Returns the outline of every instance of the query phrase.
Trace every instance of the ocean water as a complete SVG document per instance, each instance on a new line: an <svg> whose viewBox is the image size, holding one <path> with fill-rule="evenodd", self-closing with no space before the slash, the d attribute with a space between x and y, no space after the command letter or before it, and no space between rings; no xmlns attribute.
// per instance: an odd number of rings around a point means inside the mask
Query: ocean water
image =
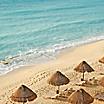
<svg viewBox="0 0 104 104"><path fill-rule="evenodd" d="M68 47L74 47L74 46L99 40L104 39L104 0L0 0L0 60L5 60L9 62L8 64L0 64L0 74L2 74L21 66L40 62L45 62L42 60L45 60L54 59L56 54L57 53L61 50Z"/></svg>

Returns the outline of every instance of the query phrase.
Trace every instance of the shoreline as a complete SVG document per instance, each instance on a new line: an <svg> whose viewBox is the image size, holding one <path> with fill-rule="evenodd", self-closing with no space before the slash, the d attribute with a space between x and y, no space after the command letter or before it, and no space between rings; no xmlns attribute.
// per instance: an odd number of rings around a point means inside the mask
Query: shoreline
<svg viewBox="0 0 104 104"><path fill-rule="evenodd" d="M53 60L49 60L49 61L44 63L40 63L28 65L22 66L18 68L16 68L12 70L5 74L0 75L0 78L3 77L10 75L14 73L20 72L23 71L23 72L26 71L30 71L28 70L34 67L47 66L48 64L52 64L53 63L54 65L54 60L56 64L58 62L56 61L62 60L63 56L64 57L68 60L66 57L68 57L66 56L72 53L72 52L76 50L85 46L88 46L99 43L104 41L104 40L97 40L99 41L84 44L77 46L69 48L66 48L60 51L60 53L55 57L57 58ZM75 64L77 62L73 61L75 62L70 62L71 65ZM79 62L85 59L81 58L83 59L80 58ZM100 56L98 59L102 57L104 56ZM86 56L85 61L87 58Z"/></svg>
<svg viewBox="0 0 104 104"><path fill-rule="evenodd" d="M64 55L66 51L66 54L68 50L69 52L73 51L73 49L86 45L92 44L100 41L104 41L104 39L99 39L97 40L89 41L84 43L78 44L74 46L63 48L57 51L59 52L56 52L54 58L53 56L53 60L52 57L50 60L50 58L45 60L43 59L41 60L45 62L39 62L27 64L22 65L18 66L17 66L14 68L8 71L1 74L0 73L0 77L3 76L4 76L9 73L15 70L16 70L30 66L38 65L43 64L47 64L47 62L55 61L56 60L58 56L61 56L59 55L64 53ZM15 58L15 55L14 57L12 58ZM16 56L16 57L20 57L18 56ZM27 52L27 54L28 54L28 53ZM44 54L44 56L45 56L45 55Z"/></svg>
<svg viewBox="0 0 104 104"><path fill-rule="evenodd" d="M19 70L25 69L27 67L32 67L40 65L44 65L49 63L53 63L52 62L57 60L58 59L62 56L64 55L62 54L67 54L69 52L70 53L77 48L78 48L88 45L96 43L103 41L104 41L104 39L100 39L102 40L97 40L86 43L82 44L79 44L72 47L68 47L60 50L58 54L54 56L56 57L53 59L49 59L49 60L42 63L41 61L39 64L39 62L35 64L32 64L28 65L30 64L24 65L22 65L17 68L15 68L5 73L0 75L0 77L5 76L7 74L11 73L15 71L17 72Z"/></svg>

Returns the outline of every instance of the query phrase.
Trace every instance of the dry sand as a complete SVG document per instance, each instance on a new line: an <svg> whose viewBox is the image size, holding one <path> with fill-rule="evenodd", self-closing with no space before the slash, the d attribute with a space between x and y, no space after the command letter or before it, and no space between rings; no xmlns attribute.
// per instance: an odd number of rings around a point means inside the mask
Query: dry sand
<svg viewBox="0 0 104 104"><path fill-rule="evenodd" d="M51 96L55 95L55 93L56 87L52 86L47 84L47 80L50 75L57 70L61 71L63 73L69 78L71 82L67 85L61 87L61 90L63 90L67 88L71 88L78 89L82 86L76 86L75 83L77 83L80 81L81 75L80 73L77 73L73 71L73 68L82 61L84 60L88 62L95 70L95 72L88 74L89 73L85 73L85 79L89 79L90 78L95 77L98 79L99 79L104 76L99 73L104 73L104 65L98 62L99 59L104 56L104 40L100 41L99 41L92 43L84 45L83 45L69 49L66 49L60 53L61 54L57 56L55 60L52 60L43 64L39 64L35 65L22 67L13 71L8 73L8 74L0 76L0 104L18 104L11 101L10 98L11 94L22 84L24 84L30 88L35 92L37 93L38 97L35 101L28 103L31 104L69 104L68 102L56 101L57 100L44 99L45 96ZM100 86L94 86L90 87L82 87L93 96L98 92L103 91L104 91L104 88ZM103 102L95 100L93 104L104 104L104 102Z"/></svg>

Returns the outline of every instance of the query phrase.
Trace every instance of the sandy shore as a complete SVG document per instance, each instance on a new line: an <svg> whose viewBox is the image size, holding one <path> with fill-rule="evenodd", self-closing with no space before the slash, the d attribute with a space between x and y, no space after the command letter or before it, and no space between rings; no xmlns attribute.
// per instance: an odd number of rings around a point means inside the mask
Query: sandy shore
<svg viewBox="0 0 104 104"><path fill-rule="evenodd" d="M18 103L11 102L10 98L9 98L14 91L22 84L25 84L35 92L37 93L38 97L35 101L29 103L32 104L68 104L68 102L57 101L53 100L47 100L42 97L55 95L55 90L57 89L53 86L47 84L47 80L50 75L51 74L57 70L59 70L67 76L71 81L68 85L61 87L62 90L66 88L68 88L72 87L78 90L79 86L75 86L75 82L76 83L80 80L81 74L73 71L73 68L82 61L84 60L88 62L95 70L95 72L89 74L87 73L86 72L85 77L86 79L90 78L95 77L98 79L102 77L104 75L100 75L100 73L104 73L104 65L98 62L99 59L104 56L104 40L100 41L83 45L69 49L66 49L60 53L61 54L57 56L56 59L43 64L34 65L30 66L22 67L11 72L5 75L1 76L0 77L0 104L16 104ZM84 87L85 90L89 92L93 97L95 93L96 93L104 90L101 86L97 86L93 87ZM99 101L95 100L93 104L103 104L104 102Z"/></svg>

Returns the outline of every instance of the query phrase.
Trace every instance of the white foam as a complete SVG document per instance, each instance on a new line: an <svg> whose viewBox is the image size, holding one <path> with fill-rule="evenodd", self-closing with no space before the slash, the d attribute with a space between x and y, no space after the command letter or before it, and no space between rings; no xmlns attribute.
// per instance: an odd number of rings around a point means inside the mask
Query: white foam
<svg viewBox="0 0 104 104"><path fill-rule="evenodd" d="M82 40L75 40L70 42L66 41L66 42L60 44L56 44L52 46L47 47L49 48L44 49L40 48L42 49L31 49L27 52L19 52L19 55L15 56L12 57L12 56L7 57L10 58L12 61L6 65L2 64L0 64L0 74L4 74L19 67L30 64L45 62L45 61L54 59L56 54L60 52L62 50L66 48L68 48L78 46L80 45L89 43L97 41L102 40L104 39L104 35L100 36L92 37L89 38L89 37L81 39Z"/></svg>

